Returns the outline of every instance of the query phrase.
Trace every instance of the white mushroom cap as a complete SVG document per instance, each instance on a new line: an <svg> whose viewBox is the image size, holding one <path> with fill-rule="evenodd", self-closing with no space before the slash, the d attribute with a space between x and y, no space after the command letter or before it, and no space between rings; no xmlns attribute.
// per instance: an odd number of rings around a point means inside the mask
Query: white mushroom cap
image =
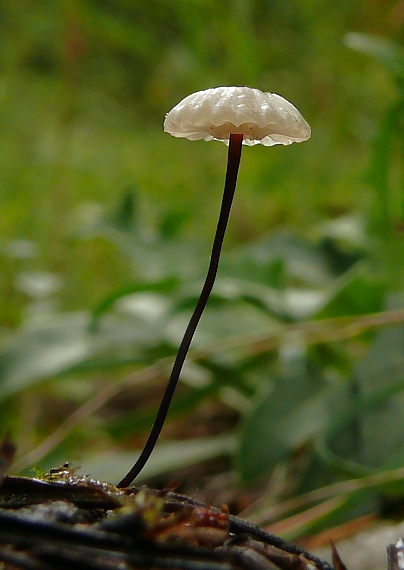
<svg viewBox="0 0 404 570"><path fill-rule="evenodd" d="M311 137L311 128L299 112L289 101L274 93L266 93L259 90L247 87L231 87L213 88L191 94L176 105L166 116L164 123L164 131L178 138L186 138L190 140L218 140L228 145L230 134L244 134L243 144L251 146L257 144L268 146L279 144L288 145L294 142L303 142Z"/></svg>

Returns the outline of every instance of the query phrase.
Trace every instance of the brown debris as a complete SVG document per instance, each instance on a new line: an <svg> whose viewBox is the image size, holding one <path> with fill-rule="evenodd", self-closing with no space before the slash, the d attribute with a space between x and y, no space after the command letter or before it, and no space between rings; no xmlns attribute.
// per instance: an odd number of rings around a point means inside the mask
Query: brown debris
<svg viewBox="0 0 404 570"><path fill-rule="evenodd" d="M88 476L76 475L75 470L66 464L60 468L52 470L41 478L5 477L0 488L0 560L5 570L52 570L58 568L80 568L84 570L127 570L148 568L157 570L335 570L330 565L307 552L228 513L225 506L221 509L195 501L189 497L167 490L157 491L146 487L118 489L112 485L93 480Z"/></svg>

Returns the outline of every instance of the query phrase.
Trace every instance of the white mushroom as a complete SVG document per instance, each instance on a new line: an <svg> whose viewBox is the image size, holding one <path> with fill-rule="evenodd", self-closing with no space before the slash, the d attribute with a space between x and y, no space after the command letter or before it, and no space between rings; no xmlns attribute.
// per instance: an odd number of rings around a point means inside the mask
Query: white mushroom
<svg viewBox="0 0 404 570"><path fill-rule="evenodd" d="M267 93L247 87L217 87L194 93L190 95L177 104L166 116L163 129L174 137L209 141L214 139L229 144L230 134L243 134L243 144L250 146L257 144L268 146L279 144L288 145L294 142L301 142L310 138L311 132L310 127L299 112L289 101L274 93Z"/></svg>
<svg viewBox="0 0 404 570"><path fill-rule="evenodd" d="M219 263L220 255L234 195L243 144L251 146L257 144L268 146L279 144L287 145L307 140L311 134L310 127L295 107L289 102L278 95L264 92L246 87L220 87L198 92L188 96L174 107L166 116L164 123L164 130L175 137L193 140L219 140L229 145L226 177L220 213L212 249L209 267L202 291L179 348L170 377L152 428L146 443L136 463L117 487L127 487L141 471L151 455L164 423L191 342L213 287Z"/></svg>

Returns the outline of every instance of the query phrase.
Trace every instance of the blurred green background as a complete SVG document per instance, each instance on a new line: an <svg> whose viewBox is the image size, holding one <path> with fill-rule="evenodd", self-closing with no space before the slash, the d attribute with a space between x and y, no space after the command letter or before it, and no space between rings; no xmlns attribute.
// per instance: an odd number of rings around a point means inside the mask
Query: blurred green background
<svg viewBox="0 0 404 570"><path fill-rule="evenodd" d="M188 493L206 487L205 496L224 498L258 522L267 524L323 501L323 509L285 531L291 538L370 513L385 514L404 497L404 373L404 272L404 184L402 167L404 143L404 10L402 1L224 0L77 1L9 0L0 6L0 189L1 211L0 250L0 409L3 433L10 432L19 447L14 472L29 473L33 465L45 469L68 460L79 461L93 476L117 482L131 465L148 432L177 347L197 297L207 265L221 197L226 155L224 144L176 140L161 131L165 113L188 93L218 85L247 85L280 94L295 104L312 127L312 138L306 144L269 148L245 148L236 196L217 285L193 345L161 444L141 480L159 485L181 473ZM344 482L344 494L334 499L339 487L324 487Z"/></svg>

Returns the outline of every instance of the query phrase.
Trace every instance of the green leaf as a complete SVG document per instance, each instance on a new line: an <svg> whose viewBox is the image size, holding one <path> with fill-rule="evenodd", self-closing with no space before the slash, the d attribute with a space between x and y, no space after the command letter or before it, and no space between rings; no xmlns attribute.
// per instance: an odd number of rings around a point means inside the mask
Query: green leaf
<svg viewBox="0 0 404 570"><path fill-rule="evenodd" d="M131 294L145 292L167 294L173 293L178 286L179 283L178 279L172 278L167 278L153 282L147 282L129 283L122 286L108 294L107 296L96 305L92 311L92 316L89 330L94 333L99 323L100 317L111 309L117 301Z"/></svg>
<svg viewBox="0 0 404 570"><path fill-rule="evenodd" d="M309 286L322 286L330 283L335 276L330 261L322 248L302 236L296 236L288 231L279 231L263 238L259 242L247 245L237 250L222 263L221 275L247 279L268 285L275 288L279 288L286 283L286 279L294 278Z"/></svg>
<svg viewBox="0 0 404 570"><path fill-rule="evenodd" d="M106 364L116 366L126 362L141 361L147 349L160 343L163 332L159 323L153 322L148 315L117 313L106 316L95 334L89 332L89 315L85 312L73 312L43 317L40 322L32 322L13 335L0 353L0 399L49 378L59 376L69 371Z"/></svg>
<svg viewBox="0 0 404 570"><path fill-rule="evenodd" d="M403 464L395 462L396 454L401 461L403 454L404 423L401 412L404 400L404 380L375 391L365 396L353 398L351 404L334 416L319 440L317 448L321 456L326 462L345 474L351 476L364 476L385 468L397 467ZM377 416L381 413L385 414L386 410L390 419L389 430L379 423ZM355 436L358 442L352 441Z"/></svg>
<svg viewBox="0 0 404 570"><path fill-rule="evenodd" d="M259 309L246 302L228 303L209 304L204 313L192 344L194 349L202 349L216 340L220 341L239 335L253 334L270 330L276 326L276 321ZM169 324L167 340L172 344L177 346L181 339L190 317L191 309L173 316Z"/></svg>
<svg viewBox="0 0 404 570"><path fill-rule="evenodd" d="M297 448L313 438L326 424L328 420L328 407L329 389L314 371L308 371L303 375L297 375L293 377L276 379L265 393L259 395L252 409L246 418L242 426L239 448L237 456L237 465L241 479L246 482L254 480L268 473L279 463L286 461Z"/></svg>
<svg viewBox="0 0 404 570"><path fill-rule="evenodd" d="M91 343L89 336L86 332L87 316L85 312L80 313L72 313L47 319L43 323L31 326L13 336L8 344L0 353L0 397L4 397L23 389L37 382L50 377L84 360L89 356Z"/></svg>
<svg viewBox="0 0 404 570"><path fill-rule="evenodd" d="M379 312L383 309L383 303L385 291L385 285L381 280L369 275L360 263L339 279L329 295L329 300L324 306L315 316L316 320L338 317Z"/></svg>
<svg viewBox="0 0 404 570"><path fill-rule="evenodd" d="M375 470L399 467L403 465L404 449L404 416L402 412L404 405L404 382L403 378L404 362L404 326L396 326L381 330L377 333L364 358L358 362L354 368L352 380L348 386L350 392L348 404L345 409L334 417L320 443L324 458L339 469L351 474L369 473ZM402 297L396 296L389 299L389 308L394 309L402 306Z"/></svg>

